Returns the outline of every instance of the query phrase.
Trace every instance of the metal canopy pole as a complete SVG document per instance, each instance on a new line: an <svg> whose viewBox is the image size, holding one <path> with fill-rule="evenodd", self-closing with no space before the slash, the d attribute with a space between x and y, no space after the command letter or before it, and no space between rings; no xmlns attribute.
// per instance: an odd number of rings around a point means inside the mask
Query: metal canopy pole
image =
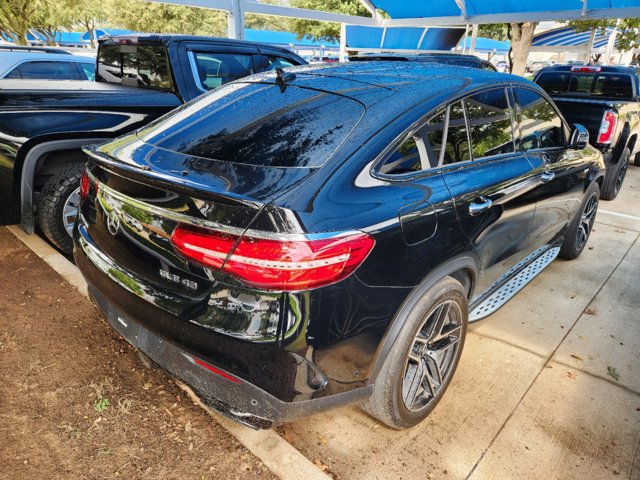
<svg viewBox="0 0 640 480"><path fill-rule="evenodd" d="M340 48L339 57L340 61L345 61L347 60L346 49L346 24L341 22L340 27L340 35L339 44Z"/></svg>
<svg viewBox="0 0 640 480"><path fill-rule="evenodd" d="M605 65L609 65L611 56L612 55L615 44L618 31L617 27L620 21L618 18L615 26L610 34L605 52L605 58L603 64Z"/></svg>
<svg viewBox="0 0 640 480"><path fill-rule="evenodd" d="M478 32L479 26L478 24L474 24L472 28L472 32L470 48L468 53L472 55L475 54L476 43Z"/></svg>
<svg viewBox="0 0 640 480"><path fill-rule="evenodd" d="M233 39L244 40L244 12L242 6L244 0L231 0L231 9L227 12L228 32L228 37Z"/></svg>
<svg viewBox="0 0 640 480"><path fill-rule="evenodd" d="M593 48L594 43L597 30L597 28L593 28L591 32L589 40L586 47L586 53L585 62L587 63L591 63L591 52Z"/></svg>

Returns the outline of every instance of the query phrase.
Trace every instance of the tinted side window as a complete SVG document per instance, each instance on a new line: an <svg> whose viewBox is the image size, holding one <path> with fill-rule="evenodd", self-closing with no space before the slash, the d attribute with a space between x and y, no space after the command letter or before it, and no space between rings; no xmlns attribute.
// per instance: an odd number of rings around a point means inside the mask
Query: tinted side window
<svg viewBox="0 0 640 480"><path fill-rule="evenodd" d="M199 81L203 89L210 90L224 84L255 73L253 62L251 55L247 54L213 53L211 52L194 52L193 57L196 67Z"/></svg>
<svg viewBox="0 0 640 480"><path fill-rule="evenodd" d="M436 168L442 165L450 164L470 159L465 120L461 104L458 102L449 108L450 117L446 146L443 154L442 145L445 132L447 109L442 109L429 119L424 126L407 137L400 145L387 159L380 168L380 173L396 175L420 171L430 168Z"/></svg>
<svg viewBox="0 0 640 480"><path fill-rule="evenodd" d="M379 172L386 174L400 175L401 174L419 171L421 170L421 164L420 157L416 141L419 137L415 136L410 136L401 143L401 144L389 157L381 168Z"/></svg>
<svg viewBox="0 0 640 480"><path fill-rule="evenodd" d="M21 64L18 68L22 79L43 79L66 80L77 80L81 79L78 71L74 63L68 62L51 62L42 61L38 62L28 62Z"/></svg>
<svg viewBox="0 0 640 480"><path fill-rule="evenodd" d="M456 102L449 107L449 120L447 132L447 137L443 161L443 165L451 164L470 160L469 140L468 136L463 108L461 102Z"/></svg>
<svg viewBox="0 0 640 480"><path fill-rule="evenodd" d="M96 80L95 79L95 64L93 63L78 63L78 64L87 80L92 81Z"/></svg>
<svg viewBox="0 0 640 480"><path fill-rule="evenodd" d="M563 147L565 143L563 131L562 122L555 110L547 100L537 93L533 91L525 89L514 89L519 112L521 135L517 143L517 147L519 151L525 151L534 149L545 148Z"/></svg>
<svg viewBox="0 0 640 480"><path fill-rule="evenodd" d="M3 78L6 78L17 79L21 78L19 68L16 67Z"/></svg>
<svg viewBox="0 0 640 480"><path fill-rule="evenodd" d="M469 127L469 132L472 145L473 157L477 158L514 152L513 137L510 109L505 89L501 88L480 93L464 99Z"/></svg>

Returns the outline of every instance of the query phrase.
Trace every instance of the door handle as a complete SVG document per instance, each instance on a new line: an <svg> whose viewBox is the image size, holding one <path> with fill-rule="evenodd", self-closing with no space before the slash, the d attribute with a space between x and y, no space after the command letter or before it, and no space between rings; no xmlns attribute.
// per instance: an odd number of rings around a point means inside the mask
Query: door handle
<svg viewBox="0 0 640 480"><path fill-rule="evenodd" d="M469 211L470 215L475 216L491 208L493 204L492 200L482 196L481 196L469 204Z"/></svg>
<svg viewBox="0 0 640 480"><path fill-rule="evenodd" d="M547 183L551 181L555 178L555 173L553 172L545 172L541 174L540 178L542 182L543 183Z"/></svg>

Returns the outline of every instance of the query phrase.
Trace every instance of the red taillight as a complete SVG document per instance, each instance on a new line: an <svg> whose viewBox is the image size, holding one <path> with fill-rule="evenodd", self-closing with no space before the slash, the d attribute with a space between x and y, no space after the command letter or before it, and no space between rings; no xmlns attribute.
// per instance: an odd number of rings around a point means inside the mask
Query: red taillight
<svg viewBox="0 0 640 480"><path fill-rule="evenodd" d="M616 113L610 110L608 110L604 113L597 139L597 144L609 144L612 142L618 117Z"/></svg>
<svg viewBox="0 0 640 480"><path fill-rule="evenodd" d="M90 180L87 172L85 171L82 175L80 181L80 187L79 194L82 200L85 200L89 194Z"/></svg>
<svg viewBox="0 0 640 480"><path fill-rule="evenodd" d="M601 71L601 67L597 66L575 66L571 68L572 73L573 72L599 72Z"/></svg>
<svg viewBox="0 0 640 480"><path fill-rule="evenodd" d="M246 284L261 288L285 291L305 290L334 283L347 277L363 262L373 247L375 242L373 238L361 231L328 238L294 240L251 237L242 237L181 224L173 232L172 241L178 251L187 257L200 263L223 271L240 279Z"/></svg>

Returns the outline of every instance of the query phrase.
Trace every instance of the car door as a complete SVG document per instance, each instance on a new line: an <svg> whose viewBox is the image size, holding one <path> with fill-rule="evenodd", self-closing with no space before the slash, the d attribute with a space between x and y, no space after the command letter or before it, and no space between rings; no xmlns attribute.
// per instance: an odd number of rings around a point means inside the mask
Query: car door
<svg viewBox="0 0 640 480"><path fill-rule="evenodd" d="M529 160L539 181L535 189L529 193L530 200L536 202L536 210L531 229L531 241L534 249L553 243L570 221L581 200L586 172L583 159L588 151L570 149L566 147L569 129L549 100L538 92L525 87L513 87L518 125L515 148Z"/></svg>
<svg viewBox="0 0 640 480"><path fill-rule="evenodd" d="M445 156L445 162L450 161L454 165L442 176L453 198L460 227L472 244L479 258L481 271L475 290L476 296L480 295L493 285L501 276L531 252L529 233L535 210L535 201L527 195L537 184L536 172L526 157L515 151L514 134L515 123L512 113L512 98L506 87L488 89L465 98L450 107Z"/></svg>

